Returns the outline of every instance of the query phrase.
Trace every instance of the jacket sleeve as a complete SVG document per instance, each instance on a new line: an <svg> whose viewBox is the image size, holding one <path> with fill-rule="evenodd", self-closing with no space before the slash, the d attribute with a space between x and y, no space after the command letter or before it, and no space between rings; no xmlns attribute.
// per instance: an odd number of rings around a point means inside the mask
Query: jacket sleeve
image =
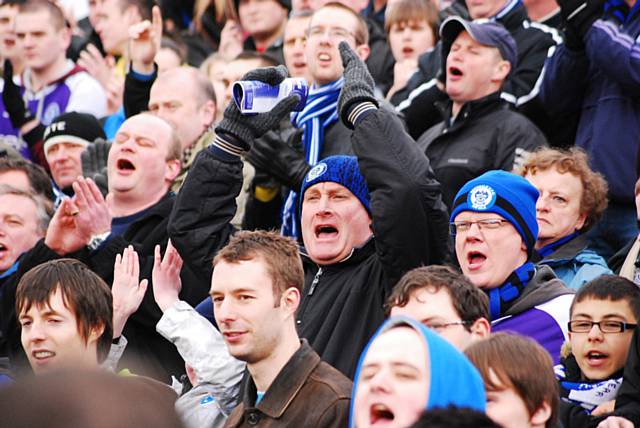
<svg viewBox="0 0 640 428"><path fill-rule="evenodd" d="M211 392L223 411L228 415L238 403L240 396L240 386L246 364L232 357L229 353L221 334L210 322L200 315L186 302L178 301L164 313L155 329L164 337L175 345L185 362L194 369L197 377L198 384L206 382L212 387Z"/></svg>
<svg viewBox="0 0 640 428"><path fill-rule="evenodd" d="M359 122L352 137L353 148L358 158L361 171L366 181L371 198L372 225L376 241L376 250L381 260L391 288L407 270L423 265L443 263L448 256L449 243L447 210L442 200L440 183L436 180L428 159L415 142L404 130L401 121L392 113L381 109L370 113Z"/></svg>
<svg viewBox="0 0 640 428"><path fill-rule="evenodd" d="M542 82L540 97L543 104L551 114L580 111L582 107L582 98L588 82L588 73L589 63L587 58L584 53L570 50L563 44L556 49L554 54L546 63L546 68L545 77Z"/></svg>
<svg viewBox="0 0 640 428"><path fill-rule="evenodd" d="M157 66L154 65L155 69L154 73L148 76L138 74L131 70L126 74L123 98L123 103L125 114L127 118L148 110L148 105L150 94L150 90L157 77Z"/></svg>
<svg viewBox="0 0 640 428"><path fill-rule="evenodd" d="M519 49L524 48L524 50L518 52L518 64L505 81L502 90L502 98L519 107L536 98L539 94L541 84L544 80L545 74L545 61L555 53L556 45L561 44L561 39L557 31L548 27L532 22L530 26L540 31L534 35L533 31L527 36L532 39L526 45L522 44L518 46Z"/></svg>
<svg viewBox="0 0 640 428"><path fill-rule="evenodd" d="M640 402L637 397L640 397L640 338L638 329L635 329L624 370L623 377L623 381L616 397L615 409L613 415L623 417L633 422L635 427L640 425Z"/></svg>
<svg viewBox="0 0 640 428"><path fill-rule="evenodd" d="M441 64L440 43L433 50L420 57L418 70L410 79L405 88L397 92L391 97L391 103L396 105L396 110L404 116L411 137L416 139L432 126L443 120L441 114L435 106L435 102L448 99L448 95L438 88L436 76Z"/></svg>
<svg viewBox="0 0 640 428"><path fill-rule="evenodd" d="M506 128L499 139L496 142L496 149L493 168L508 171L512 171L514 168L522 166L526 160L527 155L539 147L547 145L547 141L543 133L532 123L522 116L518 116L517 119L512 122L500 124Z"/></svg>
<svg viewBox="0 0 640 428"><path fill-rule="evenodd" d="M347 426L349 421L350 405L350 400L346 398L338 399L329 407L323 413L314 428L341 428Z"/></svg>
<svg viewBox="0 0 640 428"><path fill-rule="evenodd" d="M586 50L588 58L609 78L616 82L631 96L640 97L640 40L632 38L629 34L622 33L613 22L600 19L595 22L586 37Z"/></svg>
<svg viewBox="0 0 640 428"><path fill-rule="evenodd" d="M205 278L210 278L213 270L212 261L218 249L225 245L235 229L231 224L237 208L235 200L242 188L242 163L239 158L231 160L223 160L209 149L203 149L197 156L181 190L178 195L171 214L168 227L169 236L185 262L195 272Z"/></svg>

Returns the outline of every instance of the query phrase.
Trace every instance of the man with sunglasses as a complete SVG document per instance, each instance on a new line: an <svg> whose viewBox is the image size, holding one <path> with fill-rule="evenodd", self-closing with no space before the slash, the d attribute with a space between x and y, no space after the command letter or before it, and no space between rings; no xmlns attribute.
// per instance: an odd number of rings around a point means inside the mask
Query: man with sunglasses
<svg viewBox="0 0 640 428"><path fill-rule="evenodd" d="M462 271L474 285L488 293L492 331L513 331L532 338L541 344L551 355L555 363L559 361L561 347L567 337L567 322L573 294L555 275L551 269L545 266L534 266L531 259L538 232L536 217L536 201L540 192L523 178L507 172L494 170L486 173L466 183L457 194L453 203L451 217L451 231L455 238L456 255Z"/></svg>

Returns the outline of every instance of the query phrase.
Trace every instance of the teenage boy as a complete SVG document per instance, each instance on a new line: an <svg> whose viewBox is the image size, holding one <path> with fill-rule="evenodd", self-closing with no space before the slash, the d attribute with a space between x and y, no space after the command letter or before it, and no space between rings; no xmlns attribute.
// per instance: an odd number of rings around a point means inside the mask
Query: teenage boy
<svg viewBox="0 0 640 428"><path fill-rule="evenodd" d="M476 287L463 275L445 266L432 265L432 266L416 268L406 273L394 288L386 303L386 316L404 315L415 319L436 332L455 347L461 351L474 342L488 337L490 330L488 298L480 289Z"/></svg>
<svg viewBox="0 0 640 428"><path fill-rule="evenodd" d="M61 369L97 369L99 365L106 357L111 346L113 332L112 323L112 295L106 283L79 261L69 259L58 259L41 264L27 272L20 280L16 293L16 309L22 330L21 335L22 344L30 364L35 373L39 374Z"/></svg>
<svg viewBox="0 0 640 428"><path fill-rule="evenodd" d="M562 403L560 413L561 424L566 428L574 426L585 426L596 419L590 414L598 415L613 411L615 398L622 381L622 377L633 334L640 316L640 289L628 279L611 275L602 275L584 285L576 294L570 310L569 335L571 348L569 353L561 359L561 363L555 368L561 391Z"/></svg>

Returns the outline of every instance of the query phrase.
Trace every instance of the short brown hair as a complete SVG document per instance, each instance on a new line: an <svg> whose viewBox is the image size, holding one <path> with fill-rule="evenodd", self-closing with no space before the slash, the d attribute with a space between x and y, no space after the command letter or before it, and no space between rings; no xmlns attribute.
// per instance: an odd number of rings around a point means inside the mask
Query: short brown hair
<svg viewBox="0 0 640 428"><path fill-rule="evenodd" d="M267 266L267 270L272 280L274 299L278 307L281 295L287 288L294 287L302 292L304 281L304 274L302 262L296 242L292 238L282 236L275 232L258 230L256 231L240 231L233 236L225 247L221 249L215 257L213 263L214 268L221 261L233 263L261 258Z"/></svg>
<svg viewBox="0 0 640 428"><path fill-rule="evenodd" d="M356 18L358 23L354 35L356 43L356 46L364 45L368 45L369 41L369 32L368 27L366 22L362 16L343 4L335 1L332 1L315 10L314 14L319 10L326 8L333 8L342 10L346 11Z"/></svg>
<svg viewBox="0 0 640 428"><path fill-rule="evenodd" d="M45 235L50 221L54 213L52 203L40 195L10 186L4 184L0 184L0 196L9 195L24 197L32 201L36 208L36 212L38 224L38 232L43 236Z"/></svg>
<svg viewBox="0 0 640 428"><path fill-rule="evenodd" d="M559 391L554 372L552 359L546 350L536 342L528 338L514 334L496 333L491 335L486 339L473 344L464 351L466 355L479 371L487 391L500 391L512 388L524 402L530 417L546 403L551 407L551 416L544 426L548 428L555 427L559 403Z"/></svg>
<svg viewBox="0 0 640 428"><path fill-rule="evenodd" d="M66 20L62 11L55 3L47 0L30 0L25 3L20 5L19 8L18 13L36 13L42 11L47 11L50 16L49 22L51 22L56 30L60 30L66 27Z"/></svg>
<svg viewBox="0 0 640 428"><path fill-rule="evenodd" d="M384 29L388 36L391 28L394 24L406 23L410 21L420 21L424 20L430 26L434 41L438 41L438 11L433 2L429 0L399 0L387 8L385 15Z"/></svg>
<svg viewBox="0 0 640 428"><path fill-rule="evenodd" d="M385 313L388 317L393 307L404 307L418 290L429 288L436 292L442 289L446 290L451 298L455 310L462 320L471 324L481 318L490 319L488 299L485 293L473 284L463 275L446 266L432 265L433 266L415 268L406 273L400 280L393 289L385 304ZM470 325L465 325L466 330L470 330Z"/></svg>
<svg viewBox="0 0 640 428"><path fill-rule="evenodd" d="M545 171L553 167L560 173L570 173L580 179L583 187L582 197L580 203L581 214L586 214L586 220L582 231L588 231L599 219L607 206L608 185L603 176L590 168L587 154L579 148L573 148L566 150L547 148L540 148L528 156L524 164L517 172L520 176L535 175L537 171Z"/></svg>
<svg viewBox="0 0 640 428"><path fill-rule="evenodd" d="M105 282L85 265L77 260L64 258L46 262L31 269L21 278L18 284L16 294L16 312L19 317L21 313L27 312L33 305L41 307L49 304L51 297L56 291L60 290L65 306L75 314L79 334L87 343L91 330L105 328L97 343L97 353L98 361L102 362L108 355L111 345L113 333L112 319L113 315L111 291Z"/></svg>

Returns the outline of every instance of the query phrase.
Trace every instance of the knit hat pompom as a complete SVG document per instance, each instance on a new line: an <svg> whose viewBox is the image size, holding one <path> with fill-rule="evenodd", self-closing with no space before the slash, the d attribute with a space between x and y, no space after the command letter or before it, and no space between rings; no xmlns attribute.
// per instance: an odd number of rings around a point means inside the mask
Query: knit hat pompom
<svg viewBox="0 0 640 428"><path fill-rule="evenodd" d="M370 203L370 197L365 180L360 171L356 156L337 155L326 158L317 164L308 172L303 181L300 193L300 212L302 209L302 203L306 190L317 183L326 182L335 182L347 188L353 195L357 197L369 214L371 214Z"/></svg>
<svg viewBox="0 0 640 428"><path fill-rule="evenodd" d="M466 183L456 195L450 219L453 223L456 216L463 211L482 212L490 212L498 214L511 223L521 236L527 248L528 255L531 256L538 236L538 227L536 219L536 202L539 196L538 190L524 178L501 170L492 170Z"/></svg>

